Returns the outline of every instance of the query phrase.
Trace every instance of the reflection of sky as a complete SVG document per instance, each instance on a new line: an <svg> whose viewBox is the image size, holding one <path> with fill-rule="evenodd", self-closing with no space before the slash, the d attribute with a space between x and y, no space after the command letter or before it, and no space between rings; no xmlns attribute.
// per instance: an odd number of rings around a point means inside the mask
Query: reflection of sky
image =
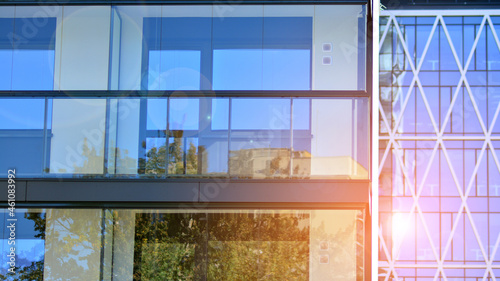
<svg viewBox="0 0 500 281"><path fill-rule="evenodd" d="M268 130L290 130L290 99L258 99L246 98L244 99L232 99L231 125L231 129L242 130L257 130L261 129Z"/></svg>
<svg viewBox="0 0 500 281"><path fill-rule="evenodd" d="M149 69L148 90L200 90L200 72L201 52L193 50L153 50L149 52Z"/></svg>
<svg viewBox="0 0 500 281"><path fill-rule="evenodd" d="M43 129L44 111L44 99L0 99L0 129Z"/></svg>
<svg viewBox="0 0 500 281"><path fill-rule="evenodd" d="M0 61L2 62L0 65L0 90L52 90L53 88L54 64L55 50L31 50L27 49L17 50L10 50L0 49Z"/></svg>
<svg viewBox="0 0 500 281"><path fill-rule="evenodd" d="M167 103L167 99L147 99L147 130L166 130L166 125Z"/></svg>
<svg viewBox="0 0 500 281"><path fill-rule="evenodd" d="M310 50L252 49L224 49L222 50L214 50L213 55L213 90L306 90L310 89Z"/></svg>

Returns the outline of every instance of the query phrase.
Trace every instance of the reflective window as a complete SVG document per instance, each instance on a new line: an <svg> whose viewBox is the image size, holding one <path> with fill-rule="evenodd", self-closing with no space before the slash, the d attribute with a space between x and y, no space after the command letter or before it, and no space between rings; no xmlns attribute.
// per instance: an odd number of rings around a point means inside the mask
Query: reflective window
<svg viewBox="0 0 500 281"><path fill-rule="evenodd" d="M52 104L52 118L50 144L50 163L49 169L50 173L59 174L102 174L104 167L104 151L105 135L106 113L106 99L53 99Z"/></svg>
<svg viewBox="0 0 500 281"><path fill-rule="evenodd" d="M148 6L137 9L127 6L113 7L119 20L115 21L112 28L117 40L131 43L120 48L113 48L111 52L119 52L120 56L112 54L112 77L119 77L118 89L178 90L365 90L365 45L364 32L366 23L364 6L352 5L290 5L240 6L236 9L227 10L220 6L202 6ZM140 45L134 40L142 40Z"/></svg>
<svg viewBox="0 0 500 281"><path fill-rule="evenodd" d="M364 280L364 211L355 209L345 210L278 209L274 210L258 209L162 209L148 210L112 209L44 209L16 210L16 274L10 276L17 280L31 280L35 276L41 276L45 279L68 280L72 279L167 280L181 279L228 280L259 280L277 276L291 280L324 280L338 278L342 280ZM2 239L0 275L6 276L9 268L8 257L12 245L8 245L10 233L6 217L8 212L0 212Z"/></svg>
<svg viewBox="0 0 500 281"><path fill-rule="evenodd" d="M1 175L7 177L7 169L16 169L16 176L22 176L26 177L35 176L40 176L43 168L44 142L44 125L45 103L45 99L6 99L0 99L0 144L2 148L2 156L0 161Z"/></svg>
<svg viewBox="0 0 500 281"><path fill-rule="evenodd" d="M369 156L367 98L190 98L172 97L168 98L54 98L45 100L39 99L3 99L3 111L0 115L0 140L8 147L20 147L10 151L11 155L27 155L10 162L9 158L0 159L5 168L13 163L26 170L19 172L21 176L34 175L79 177L87 175L100 176L129 176L164 177L194 175L218 177L257 178L368 178Z"/></svg>
<svg viewBox="0 0 500 281"><path fill-rule="evenodd" d="M210 89L210 85L206 85L210 78L208 69L210 62L211 36L211 18L182 17L170 18L144 18L144 45L145 49L143 57L149 63L142 65L147 67L147 90L191 90Z"/></svg>
<svg viewBox="0 0 500 281"><path fill-rule="evenodd" d="M483 273L487 267L481 248L488 259L492 258L495 241L498 236L498 209L495 202L500 194L497 190L500 174L497 165L497 144L487 145L490 131L492 138L500 132L496 112L500 99L496 82L497 62L500 52L495 40L494 31L498 34L498 18L494 20L488 16L443 16L434 33L430 33L437 16L396 17L403 38L398 35L394 21L390 25L380 56L381 64L381 108L387 121L381 120L379 136L381 166L379 179L381 244L387 246L387 251L380 251L379 264L380 279L396 276L408 280L425 280L433 276L428 267L453 267L456 269L444 270L439 278L467 280L494 277ZM407 65L412 59L416 67L421 63L422 69L415 75ZM409 87L417 74L421 85ZM388 261L394 261L395 271L389 270ZM461 81L459 68L464 70L465 81ZM434 251L444 263L438 266ZM470 266L483 268L469 271ZM423 51L429 42L427 53ZM467 211L460 211L464 205ZM412 266L398 267L403 264ZM406 48L409 53L402 52Z"/></svg>
<svg viewBox="0 0 500 281"><path fill-rule="evenodd" d="M20 17L18 18L0 18L0 25L2 26L0 30L0 56L2 63L0 67L0 90L52 90L54 86L55 38L56 22L56 18L30 18Z"/></svg>

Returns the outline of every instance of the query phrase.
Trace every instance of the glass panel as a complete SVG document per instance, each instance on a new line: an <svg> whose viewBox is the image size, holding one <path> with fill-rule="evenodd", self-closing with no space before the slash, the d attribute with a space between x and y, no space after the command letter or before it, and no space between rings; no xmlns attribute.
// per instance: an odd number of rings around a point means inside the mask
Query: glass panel
<svg viewBox="0 0 500 281"><path fill-rule="evenodd" d="M42 169L51 174L62 174L74 176L90 174L94 177L145 175L159 177L171 175L190 175L231 176L243 178L264 178L312 177L327 178L336 177L366 178L369 157L367 129L368 123L366 99L336 98L269 98L82 98L78 99L60 98L49 99L46 105L43 99L4 99L0 107L0 140L8 147L20 147L9 151L15 155L27 155L14 161L3 158L1 163L6 167L14 164L26 170L19 172L21 176L41 176ZM331 120L344 120L345 122L331 122ZM104 164L105 152L108 158Z"/></svg>
<svg viewBox="0 0 500 281"><path fill-rule="evenodd" d="M167 99L147 99L147 130L166 130L167 114Z"/></svg>
<svg viewBox="0 0 500 281"><path fill-rule="evenodd" d="M16 18L14 25L15 27L14 31L15 35L25 39L20 41L14 46L12 70L12 90L52 90L53 86L55 51L55 42L56 18Z"/></svg>
<svg viewBox="0 0 500 281"><path fill-rule="evenodd" d="M233 50L230 49L226 50L214 50L213 59L213 90L260 90L264 87L262 85L263 53L261 49L243 49Z"/></svg>
<svg viewBox="0 0 500 281"><path fill-rule="evenodd" d="M290 110L291 108L290 99L247 99L231 99L231 128L230 151L230 174L242 177L270 178L279 177L288 177L290 169L290 150L291 146L290 123Z"/></svg>
<svg viewBox="0 0 500 281"><path fill-rule="evenodd" d="M354 210L207 210L202 212L167 210L141 211L118 210L117 214L119 219L115 229L116 234L134 232L135 248L124 246L131 242L122 239L116 247L122 256L126 250L125 259L121 259L114 263L113 269L121 268L131 261L133 255L134 269L134 280L156 280L157 275L167 279L180 276L187 279L196 278L211 280L236 280L243 279L259 280L271 276L284 276L288 279L307 280L321 280L338 277L344 280L362 280L363 276L363 212ZM344 258L340 259L335 258L340 252Z"/></svg>
<svg viewBox="0 0 500 281"><path fill-rule="evenodd" d="M367 113L367 99L317 99L295 99L293 108L294 114L292 170L294 177L351 178L368 178L368 144ZM344 120L337 123L333 120Z"/></svg>
<svg viewBox="0 0 500 281"><path fill-rule="evenodd" d="M112 66L118 67L119 89L183 90L365 90L365 37L365 6L357 5L323 5L318 9L313 5L298 6L292 5L275 5L257 6L251 5L228 10L223 6L157 6L142 6L140 10L125 6L113 7L120 19L113 24L114 33L122 38L122 48L112 48L112 52L121 52L120 56L112 55L112 60L120 60L119 64L112 62ZM141 39L142 44L133 43ZM313 57L313 45L316 49ZM138 64L142 70L137 70Z"/></svg>
<svg viewBox="0 0 500 281"><path fill-rule="evenodd" d="M0 18L0 61L3 63L0 63L0 90L11 90L12 70L12 65L13 47L11 38L14 30L14 18ZM9 13L11 17L13 17L13 13Z"/></svg>
<svg viewBox="0 0 500 281"><path fill-rule="evenodd" d="M106 115L106 99L53 99L52 124L52 131L50 157L50 173L92 174L102 174L104 165L104 139Z"/></svg>
<svg viewBox="0 0 500 281"><path fill-rule="evenodd" d="M3 148L0 164L0 175L6 178L8 169L16 169L16 176L26 177L33 176L40 176L43 168L43 153L44 121L45 99L0 99L0 144Z"/></svg>
<svg viewBox="0 0 500 281"><path fill-rule="evenodd" d="M111 280L111 277L122 280L188 280L192 279L215 280L256 280L267 279L271 276L282 276L288 280L364 280L364 214L362 210L258 209L157 209L153 210L105 209L18 209L14 214L16 231L10 229L9 214L6 210L0 212L2 238L0 275L6 276L10 267L9 258L11 246L16 250L15 274L9 275L16 280L26 280L38 276L44 279L69 280L73 279L88 280ZM15 234L16 244L9 244L11 234Z"/></svg>

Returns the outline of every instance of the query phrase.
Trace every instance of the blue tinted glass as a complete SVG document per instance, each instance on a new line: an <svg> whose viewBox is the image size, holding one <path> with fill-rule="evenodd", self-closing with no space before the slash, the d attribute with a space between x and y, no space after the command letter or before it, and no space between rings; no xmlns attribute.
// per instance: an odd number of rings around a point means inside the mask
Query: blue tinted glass
<svg viewBox="0 0 500 281"><path fill-rule="evenodd" d="M296 130L308 130L310 127L310 100L308 99L294 99L293 102L293 129Z"/></svg>
<svg viewBox="0 0 500 281"><path fill-rule="evenodd" d="M263 90L310 90L310 61L311 55L310 50L292 50L270 49L266 49L263 53Z"/></svg>
<svg viewBox="0 0 500 281"><path fill-rule="evenodd" d="M427 24L432 25L435 21L436 17L417 17L417 24Z"/></svg>
<svg viewBox="0 0 500 281"><path fill-rule="evenodd" d="M175 98L170 99L169 116L169 130L198 130L199 126L199 99Z"/></svg>
<svg viewBox="0 0 500 281"><path fill-rule="evenodd" d="M11 86L12 64L12 35L14 28L14 20L11 18L0 18L0 81L0 90L10 90Z"/></svg>
<svg viewBox="0 0 500 281"><path fill-rule="evenodd" d="M149 52L149 68L148 90L200 90L200 69L201 51L172 50L153 50Z"/></svg>
<svg viewBox="0 0 500 281"><path fill-rule="evenodd" d="M15 18L15 29L14 31L15 35L18 39L14 45L14 49L28 49L51 50L55 50L55 44L56 18Z"/></svg>
<svg viewBox="0 0 500 281"><path fill-rule="evenodd" d="M0 129L43 129L44 115L44 99L0 99Z"/></svg>
<svg viewBox="0 0 500 281"><path fill-rule="evenodd" d="M447 16L443 17L443 19L448 27L449 24L462 24L463 18L461 17L454 17Z"/></svg>
<svg viewBox="0 0 500 281"><path fill-rule="evenodd" d="M54 58L55 50L36 50L22 49L20 50L14 50L13 55L12 86L12 90L53 90L54 65Z"/></svg>
<svg viewBox="0 0 500 281"><path fill-rule="evenodd" d="M224 49L222 50L214 50L213 59L213 90L262 90L262 72L263 66L262 49Z"/></svg>
<svg viewBox="0 0 500 281"><path fill-rule="evenodd" d="M264 22L263 37L264 49L312 49L312 17L265 17Z"/></svg>
<svg viewBox="0 0 500 281"><path fill-rule="evenodd" d="M229 99L214 99L212 100L211 129L214 130L227 130L228 128L229 110Z"/></svg>
<svg viewBox="0 0 500 281"><path fill-rule="evenodd" d="M211 72L211 18L144 18L144 36L145 50L143 53L143 70L148 71L147 79L144 79L143 84L145 87L147 80L147 89L154 90L175 90L179 89L188 90L210 89Z"/></svg>
<svg viewBox="0 0 500 281"><path fill-rule="evenodd" d="M45 105L43 99L0 99L0 143L1 147L8 148L3 150L0 160L0 175L5 177L7 169L16 168L16 175L22 177L38 175L42 173L43 149L44 107Z"/></svg>
<svg viewBox="0 0 500 281"><path fill-rule="evenodd" d="M16 18L14 26L14 35L16 39L14 46L12 69L12 90L52 90L53 86L55 42L56 18Z"/></svg>
<svg viewBox="0 0 500 281"><path fill-rule="evenodd" d="M160 88L160 72L161 56L161 52L157 51L150 51L149 53L148 60L147 75L148 73L147 80L148 83L147 88L149 90L159 90Z"/></svg>
<svg viewBox="0 0 500 281"><path fill-rule="evenodd" d="M481 24L481 23L483 19L483 17L477 17L465 16L464 19L464 23L467 24L477 24L477 25Z"/></svg>
<svg viewBox="0 0 500 281"><path fill-rule="evenodd" d="M290 130L290 99L255 99L249 98L247 99L232 99L231 125L231 129L236 130Z"/></svg>
<svg viewBox="0 0 500 281"><path fill-rule="evenodd" d="M200 70L201 52L193 50L162 50L160 60L160 90L200 90Z"/></svg>
<svg viewBox="0 0 500 281"><path fill-rule="evenodd" d="M147 99L147 130L166 130L167 108L167 99Z"/></svg>
<svg viewBox="0 0 500 281"><path fill-rule="evenodd" d="M13 51L10 49L0 49L0 90L11 90L12 74L12 61Z"/></svg>
<svg viewBox="0 0 500 281"><path fill-rule="evenodd" d="M160 89L178 89L189 90L210 89L210 62L212 38L212 19L207 17L193 18L162 18L161 41L161 50L171 50L176 52L168 53L166 59L162 54L161 67L161 73L175 69L175 77L172 79L180 79L175 82L170 82L167 78L165 86L160 85Z"/></svg>
<svg viewBox="0 0 500 281"><path fill-rule="evenodd" d="M312 19L307 17L301 18L281 18L265 17L263 21L263 30L261 24L262 18L231 18L227 21L214 20L213 90L305 90L310 89L310 66L312 42ZM250 34L242 39L242 34ZM248 24L255 24L252 26L244 26Z"/></svg>
<svg viewBox="0 0 500 281"><path fill-rule="evenodd" d="M197 90L201 89L228 90L310 90L312 35L312 17L234 17L225 18L144 18L144 35L145 51L143 57L143 68L148 74L142 83L150 90Z"/></svg>
<svg viewBox="0 0 500 281"><path fill-rule="evenodd" d="M263 18L259 17L244 17L234 18L227 17L223 18L213 18L213 49L261 49L263 44Z"/></svg>

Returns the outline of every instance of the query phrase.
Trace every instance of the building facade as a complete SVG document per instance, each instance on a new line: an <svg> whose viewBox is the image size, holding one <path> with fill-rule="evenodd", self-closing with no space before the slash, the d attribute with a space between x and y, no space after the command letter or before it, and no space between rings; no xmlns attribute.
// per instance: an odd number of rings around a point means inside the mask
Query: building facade
<svg viewBox="0 0 500 281"><path fill-rule="evenodd" d="M1 279L12 280L371 280L371 221L370 188L371 170L372 38L373 15L370 1L280 1L279 5L266 1L219 2L215 1L111 1L49 3L22 0L0 4L0 113L1 175L5 183L3 187Z"/></svg>
<svg viewBox="0 0 500 281"><path fill-rule="evenodd" d="M500 275L500 257L498 249L500 241L499 193L498 189L500 165L498 158L499 125L498 121L500 94L500 67L499 16L498 3L491 1L455 1L451 4L444 1L403 1L386 3L387 9L380 14L379 98L380 102L379 139L379 280L497 280Z"/></svg>

